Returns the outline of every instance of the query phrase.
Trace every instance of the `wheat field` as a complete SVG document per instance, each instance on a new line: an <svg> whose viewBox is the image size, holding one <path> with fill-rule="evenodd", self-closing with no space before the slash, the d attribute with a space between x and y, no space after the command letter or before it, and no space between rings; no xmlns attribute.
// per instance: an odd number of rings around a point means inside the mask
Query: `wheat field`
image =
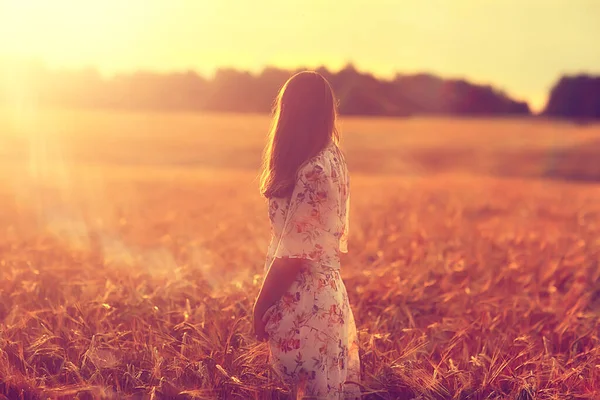
<svg viewBox="0 0 600 400"><path fill-rule="evenodd" d="M267 116L172 114L117 112L3 110L0 119L0 398L17 399L213 399L284 399L288 389L270 372L265 344L257 343L251 331L251 307L261 282L269 231L265 202L259 197L256 178L259 159L269 121ZM350 252L343 261L343 274L357 322L365 399L594 399L600 396L600 184L551 180L545 175L558 150L599 140L600 128L548 121L506 120L404 119L346 119L341 124L352 180Z"/></svg>

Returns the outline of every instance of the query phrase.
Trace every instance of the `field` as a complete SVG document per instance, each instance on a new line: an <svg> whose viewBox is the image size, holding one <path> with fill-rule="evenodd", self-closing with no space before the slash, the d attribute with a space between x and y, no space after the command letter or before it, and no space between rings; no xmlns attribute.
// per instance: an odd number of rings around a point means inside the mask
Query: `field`
<svg viewBox="0 0 600 400"><path fill-rule="evenodd" d="M262 277L269 231L265 202L259 197L256 178L259 159L269 121L266 116L121 113L111 112L5 110L0 113L0 393L9 399L176 398L284 398L285 389L269 370L265 345L254 341L249 317ZM574 168L558 155L572 148L586 148L600 140L600 127L544 121L510 120L413 119L344 119L341 124L352 177L350 252L344 260L343 274L359 329L364 393L371 399L598 399L600 395L600 183L556 180L557 167Z"/></svg>

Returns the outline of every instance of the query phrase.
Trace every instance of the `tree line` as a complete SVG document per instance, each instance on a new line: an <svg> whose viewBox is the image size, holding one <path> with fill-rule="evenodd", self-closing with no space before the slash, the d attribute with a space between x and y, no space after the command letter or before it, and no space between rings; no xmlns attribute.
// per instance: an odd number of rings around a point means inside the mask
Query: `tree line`
<svg viewBox="0 0 600 400"><path fill-rule="evenodd" d="M137 72L105 78L95 69L73 70L52 70L38 63L7 67L0 62L0 75L6 79L0 81L0 103L10 103L26 94L27 99L41 105L65 107L124 109L240 112L262 113L271 111L274 98L283 84L295 71L268 67L256 74L232 69L220 69L209 79L192 71L172 73ZM460 79L446 79L430 74L397 75L391 79L379 79L368 73L361 72L350 65L334 73L323 67L317 70L330 81L338 97L340 114L347 115L384 116L437 115L481 116L486 115L532 115L528 104L510 97L505 93L489 85L479 85ZM552 92L544 114L565 117L598 117L600 110L600 78L582 77L562 78Z"/></svg>
<svg viewBox="0 0 600 400"><path fill-rule="evenodd" d="M580 75L576 76L563 76L552 89L544 113L544 115L562 118L577 119L600 119L600 76Z"/></svg>

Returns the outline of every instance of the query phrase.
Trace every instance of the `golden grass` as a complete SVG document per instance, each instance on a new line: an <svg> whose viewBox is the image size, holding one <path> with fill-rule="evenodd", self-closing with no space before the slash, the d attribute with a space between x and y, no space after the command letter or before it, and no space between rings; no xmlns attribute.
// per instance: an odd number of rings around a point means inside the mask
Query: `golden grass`
<svg viewBox="0 0 600 400"><path fill-rule="evenodd" d="M260 283L269 231L264 203L258 196L254 171L180 165L123 166L116 162L72 163L56 158L39 173L8 162L0 172L5 185L0 190L0 389L7 398L274 398L285 396L285 389L269 370L264 345L254 342L249 314ZM343 274L359 328L364 388L367 398L480 399L527 399L598 398L600 391L600 187L534 180L499 178L462 174L361 174L369 160L359 158L360 135L349 130L347 141L354 164L350 254L344 259ZM135 156L148 157L147 151L174 158L184 146L173 138L173 149L157 148L171 132L166 127ZM246 143L242 133L234 133L240 150L247 143L249 155L257 151L260 134L253 132ZM395 163L395 157L381 149L385 163ZM370 121L384 133L386 121ZM214 141L226 146L219 134ZM221 121L222 126L243 126Z"/></svg>

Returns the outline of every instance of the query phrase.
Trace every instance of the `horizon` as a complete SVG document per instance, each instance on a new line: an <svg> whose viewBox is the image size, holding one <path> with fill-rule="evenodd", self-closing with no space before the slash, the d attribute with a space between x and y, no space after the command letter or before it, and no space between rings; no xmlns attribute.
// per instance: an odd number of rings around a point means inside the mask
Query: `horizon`
<svg viewBox="0 0 600 400"><path fill-rule="evenodd" d="M533 1L523 4L513 1L489 4L463 0L450 4L437 0L432 3L406 2L402 4L381 0L370 3L367 11L362 1L352 0L340 7L335 4L312 1L279 3L272 0L251 3L231 1L213 2L181 1L177 7L157 0L133 0L124 5L116 0L102 2L58 0L49 4L39 0L6 0L0 3L0 15L9 16L0 22L0 35L19 39L0 42L0 56L35 59L54 69L95 68L105 77L138 71L169 72L194 71L203 76L211 76L218 68L230 68L256 73L268 66L290 70L301 68L313 69L322 66L335 72L350 63L359 71L370 73L380 79L390 79L396 74L429 73L447 79L464 79L477 84L490 85L521 101L527 101L534 113L543 108L552 85L564 74L597 74L600 70L600 54L589 51L594 45L594 38L600 36L600 29L593 16L600 14L600 3L583 0L573 2L566 8L562 2Z"/></svg>
<svg viewBox="0 0 600 400"><path fill-rule="evenodd" d="M215 69L204 73L202 68L195 68L164 70L141 68L108 72L102 70L94 65L86 65L72 68L60 67L53 67L40 59L32 58L22 58L6 57L0 54L0 67L3 61L7 61L8 65L37 65L48 70L48 71L69 73L73 72L92 71L98 74L104 80L110 80L118 77L127 76L138 74L154 74L161 75L195 73L202 78L209 79L213 79L218 71L223 70L234 70L241 73L247 73L255 77L259 76L262 72L268 69L275 69L292 73L299 71L316 71L323 68L331 73L336 74L347 68L353 68L360 74L366 74L371 75L379 81L393 81L396 77L401 76L432 75L444 80L465 80L472 84L484 86L490 86L496 90L500 90L512 99L518 101L525 101L531 106L527 99L518 97L509 92L503 91L502 86L495 82L487 82L474 80L466 76L446 76L428 70L405 72L407 71L396 71L388 75L380 75L372 71L359 68L356 64L351 61L344 65L338 68L331 68L325 65L319 65L308 67L304 65L288 68L271 65L267 65L254 69L241 68L233 66L217 66ZM561 75L556 77L555 83L565 75ZM532 108L531 110L533 114L538 111ZM8 67L7 71L14 71ZM545 102L541 106L545 106Z"/></svg>

